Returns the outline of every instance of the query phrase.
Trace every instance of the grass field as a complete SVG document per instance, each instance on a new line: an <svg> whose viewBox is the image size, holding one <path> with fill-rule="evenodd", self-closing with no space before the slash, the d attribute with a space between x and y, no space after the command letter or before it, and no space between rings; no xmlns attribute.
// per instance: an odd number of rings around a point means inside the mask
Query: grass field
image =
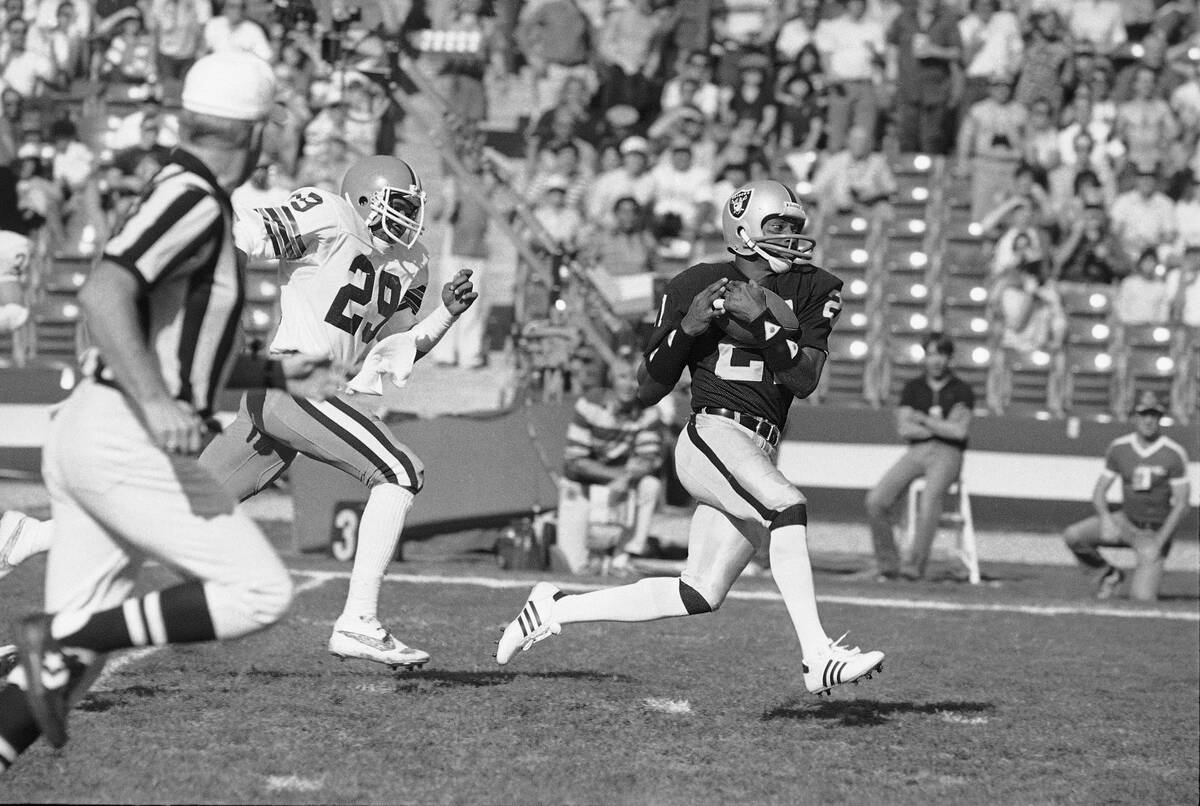
<svg viewBox="0 0 1200 806"><path fill-rule="evenodd" d="M989 567L992 585L850 583L838 557L816 557L825 626L831 633L888 653L883 675L820 700L804 693L791 625L770 579L742 579L723 609L711 616L636 625L575 625L500 668L491 657L492 642L519 608L535 576L500 573L489 559L395 564L382 606L399 635L434 655L424 671L394 674L380 667L330 658L322 648L346 591L346 566L310 556L289 558L300 591L290 616L273 630L240 642L160 650L119 656L71 719L72 740L61 752L38 743L0 782L0 802L531 803L1196 804L1200 771L1200 580L1189 574L1168 575L1165 601L1154 607L1088 601L1086 583L1072 568ZM36 605L42 563L34 561L4 582L5 621ZM147 584L168 581L162 569L149 569Z"/></svg>

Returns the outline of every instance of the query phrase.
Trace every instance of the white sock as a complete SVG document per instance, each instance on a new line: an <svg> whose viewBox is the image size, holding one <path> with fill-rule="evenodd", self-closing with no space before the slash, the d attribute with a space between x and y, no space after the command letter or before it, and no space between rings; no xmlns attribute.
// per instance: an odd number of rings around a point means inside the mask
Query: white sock
<svg viewBox="0 0 1200 806"><path fill-rule="evenodd" d="M27 515L22 522L7 559L11 565L18 565L34 555L48 551L53 540L54 530L54 520L40 521Z"/></svg>
<svg viewBox="0 0 1200 806"><path fill-rule="evenodd" d="M635 583L582 594L565 596L554 602L551 618L558 623L609 621L624 622L641 622L689 615L680 596L679 578L659 578L643 579Z"/></svg>
<svg viewBox="0 0 1200 806"><path fill-rule="evenodd" d="M414 494L407 489L394 484L379 484L372 488L358 529L358 541L343 616L376 617L382 579L390 562L394 559L406 516L414 500Z"/></svg>
<svg viewBox="0 0 1200 806"><path fill-rule="evenodd" d="M820 622L815 595L815 587L807 548L806 527L797 523L772 529L769 553L773 577L779 589L800 641L802 653L806 658L827 646L829 640Z"/></svg>

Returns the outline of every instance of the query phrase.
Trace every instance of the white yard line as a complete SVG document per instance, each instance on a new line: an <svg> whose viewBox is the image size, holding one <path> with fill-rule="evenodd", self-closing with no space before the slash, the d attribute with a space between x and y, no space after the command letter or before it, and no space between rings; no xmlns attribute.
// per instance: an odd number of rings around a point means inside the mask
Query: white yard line
<svg viewBox="0 0 1200 806"><path fill-rule="evenodd" d="M1144 618L1196 622L1200 622L1200 612L1169 610L1161 608L1129 608L1084 604L1078 605L979 603L932 600L919 600L826 594L817 596L819 602L889 609L1008 613L1042 616L1083 615L1123 618ZM388 574L385 579L392 582L406 582L414 584L433 584L464 585L493 589L529 589L535 581L472 576L456 576L413 574ZM782 597L775 591L731 591L727 597L733 600L782 602ZM602 589L611 586L560 581L554 581L556 585L565 591L582 592ZM350 575L348 571L330 571L308 570L299 573L307 574L314 579L346 579Z"/></svg>

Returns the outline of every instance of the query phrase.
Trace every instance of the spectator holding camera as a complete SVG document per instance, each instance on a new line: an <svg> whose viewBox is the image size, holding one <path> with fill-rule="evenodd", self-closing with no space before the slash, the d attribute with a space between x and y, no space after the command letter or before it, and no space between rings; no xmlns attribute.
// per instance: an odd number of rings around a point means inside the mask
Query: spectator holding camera
<svg viewBox="0 0 1200 806"><path fill-rule="evenodd" d="M1054 353L1062 347L1067 325L1067 317L1055 282L1049 278L1044 254L1024 241L1023 233L1018 238L1014 250L1016 263L1000 275L990 297L997 305L1001 329L1000 345L1025 357L1037 351Z"/></svg>
<svg viewBox="0 0 1200 806"><path fill-rule="evenodd" d="M1122 245L1110 228L1108 216L1102 204L1088 204L1083 209L1081 215L1071 220L1068 235L1059 246L1054 258L1054 276L1061 281L1109 284L1129 273L1129 261Z"/></svg>

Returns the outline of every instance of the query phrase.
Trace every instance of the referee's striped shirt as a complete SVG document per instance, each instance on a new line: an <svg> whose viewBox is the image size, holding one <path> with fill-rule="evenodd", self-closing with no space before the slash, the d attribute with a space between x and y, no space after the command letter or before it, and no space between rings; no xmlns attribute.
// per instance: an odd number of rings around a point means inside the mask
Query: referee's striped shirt
<svg viewBox="0 0 1200 806"><path fill-rule="evenodd" d="M106 244L103 258L128 270L138 279L141 290L138 306L142 331L157 360L168 390L175 397L191 404L203 417L212 414L215 397L232 366L239 335L239 319L244 297L244 278L232 244L232 208L228 197L206 165L185 150L174 149L168 161L152 179L135 208ZM85 372L103 382L113 382L112 372L103 366L103 357L94 352L85 359Z"/></svg>

